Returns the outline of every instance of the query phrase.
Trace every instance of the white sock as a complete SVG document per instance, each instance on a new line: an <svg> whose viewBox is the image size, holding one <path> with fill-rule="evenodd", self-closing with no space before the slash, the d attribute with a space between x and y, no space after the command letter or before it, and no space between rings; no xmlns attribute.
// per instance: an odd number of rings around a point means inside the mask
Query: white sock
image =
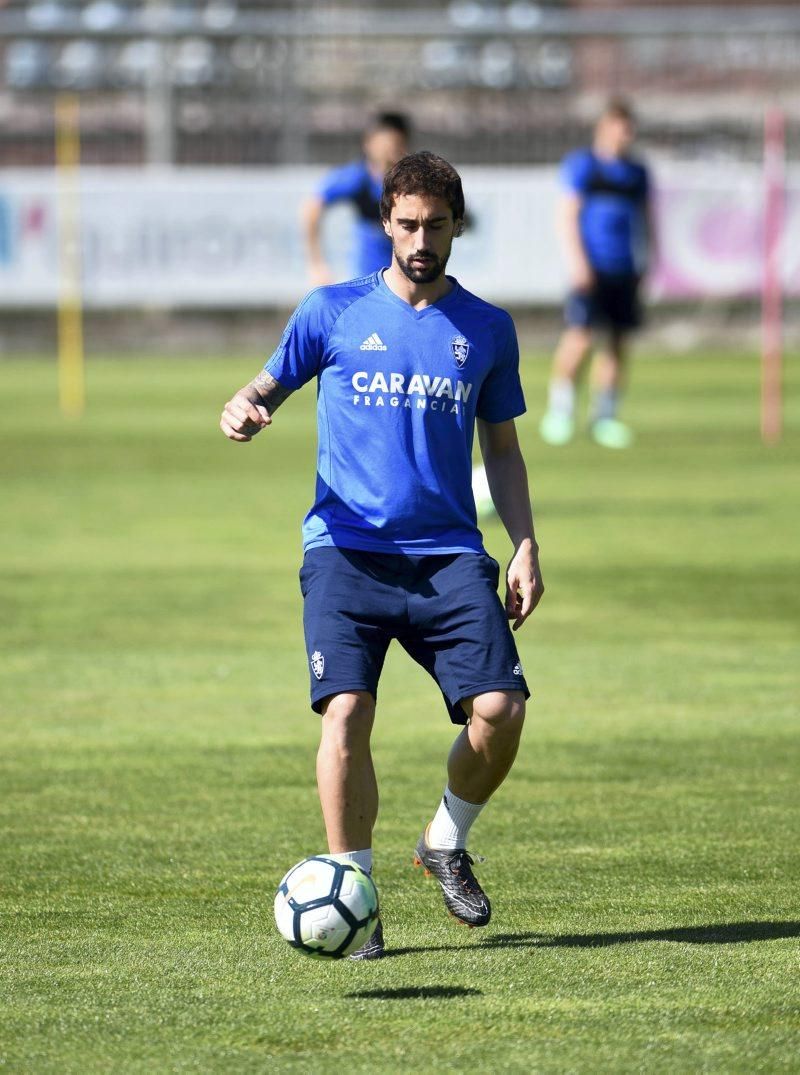
<svg viewBox="0 0 800 1075"><path fill-rule="evenodd" d="M448 785L445 791L437 811L427 830L426 841L430 847L438 849L447 849L466 848L468 834L473 823L486 803L476 804L465 801L454 795Z"/></svg>
<svg viewBox="0 0 800 1075"><path fill-rule="evenodd" d="M373 854L372 848L368 848L360 850L334 853L331 857L343 862L353 862L364 870L367 874L372 874Z"/></svg>
<svg viewBox="0 0 800 1075"><path fill-rule="evenodd" d="M567 417L572 417L575 409L576 393L575 384L567 378L553 378L549 384L548 409L551 411Z"/></svg>

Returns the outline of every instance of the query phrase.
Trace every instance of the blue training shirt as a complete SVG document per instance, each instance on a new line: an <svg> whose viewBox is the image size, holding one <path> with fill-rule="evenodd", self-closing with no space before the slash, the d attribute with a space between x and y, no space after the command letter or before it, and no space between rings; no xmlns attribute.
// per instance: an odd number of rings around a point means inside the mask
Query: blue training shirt
<svg viewBox="0 0 800 1075"><path fill-rule="evenodd" d="M646 255L646 210L650 184L647 170L643 164L630 158L603 159L588 148L573 152L564 159L561 166L562 186L582 199L580 218L581 237L591 266L601 273L624 275L643 272Z"/></svg>
<svg viewBox="0 0 800 1075"><path fill-rule="evenodd" d="M328 205L340 201L348 201L353 206L356 216L354 227L354 246L352 252L353 273L357 276L366 276L391 263L392 254L391 242L384 232L380 217L380 201L383 181L372 174L363 158L329 172L318 191L323 204Z"/></svg>
<svg viewBox="0 0 800 1075"><path fill-rule="evenodd" d="M471 486L471 455L476 417L498 424L525 412L516 333L510 314L470 294L451 278L453 289L436 304L417 310L393 293L379 273L312 291L297 308L265 369L286 388L297 389L316 376L318 383L318 464L315 502L303 523L304 549L331 545L374 552L436 554L483 551Z"/></svg>

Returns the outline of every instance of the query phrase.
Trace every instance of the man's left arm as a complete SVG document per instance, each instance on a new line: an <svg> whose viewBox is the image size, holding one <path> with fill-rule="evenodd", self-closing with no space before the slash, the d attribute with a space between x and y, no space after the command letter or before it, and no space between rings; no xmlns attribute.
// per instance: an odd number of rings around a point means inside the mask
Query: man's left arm
<svg viewBox="0 0 800 1075"><path fill-rule="evenodd" d="M658 238L656 210L650 173L646 170L644 174L644 202L643 206L645 242L645 260L646 272L649 276L654 269L658 258Z"/></svg>
<svg viewBox="0 0 800 1075"><path fill-rule="evenodd" d="M539 551L535 536L525 463L520 449L514 419L493 423L479 419L477 424L480 445L493 502L514 547L514 554L508 566L506 581L506 611L515 631L521 626L538 604L544 592L544 588L539 561Z"/></svg>

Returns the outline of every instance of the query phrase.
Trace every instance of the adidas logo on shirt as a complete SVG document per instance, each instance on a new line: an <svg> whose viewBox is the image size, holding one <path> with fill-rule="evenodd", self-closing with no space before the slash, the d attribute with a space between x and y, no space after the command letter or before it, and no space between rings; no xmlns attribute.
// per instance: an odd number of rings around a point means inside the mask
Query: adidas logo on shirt
<svg viewBox="0 0 800 1075"><path fill-rule="evenodd" d="M365 351L387 351L388 349L386 345L381 340L377 333L372 333L360 346L360 350Z"/></svg>

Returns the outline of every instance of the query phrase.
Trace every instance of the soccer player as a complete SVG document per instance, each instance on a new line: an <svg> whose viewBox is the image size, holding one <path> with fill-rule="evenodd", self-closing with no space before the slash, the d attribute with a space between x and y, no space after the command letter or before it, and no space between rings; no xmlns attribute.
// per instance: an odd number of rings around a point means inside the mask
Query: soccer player
<svg viewBox="0 0 800 1075"><path fill-rule="evenodd" d="M510 770L518 748L529 693L508 621L521 628L543 593L526 474L513 420L526 410L519 378L517 338L511 316L466 291L445 271L453 240L463 227L464 199L459 175L445 160L427 151L406 156L385 177L381 202L383 224L394 253L388 270L311 292L296 310L266 368L224 406L220 428L233 441L246 442L273 422L276 410L291 393L316 377L318 398L318 463L315 501L303 524L305 554L300 574L313 709L322 716L317 781L330 852L372 870L372 831L378 811L378 791L369 747L380 676L389 643L394 639L432 675L452 723L463 726L448 754L446 792L416 845L415 860L439 880L447 909L460 921L477 927L490 921L490 903L473 873L467 842L470 827ZM484 551L470 486L471 448L476 424L492 495L514 549L505 577L505 605L498 596L499 565ZM356 957L376 958L384 953L381 929Z"/></svg>
<svg viewBox="0 0 800 1075"><path fill-rule="evenodd" d="M380 214L380 201L383 179L387 171L407 153L410 128L408 120L400 113L383 112L374 118L363 136L363 157L334 170L327 175L317 193L305 203L303 211L304 236L312 284L321 285L333 283L333 275L324 258L321 241L321 223L326 208L338 202L349 202L355 210L356 218L353 234L352 271L354 276L367 275L387 266L391 259L391 244L383 229Z"/></svg>
<svg viewBox="0 0 800 1075"><path fill-rule="evenodd" d="M624 101L611 101L596 124L593 146L572 152L561 165L563 194L559 208L558 229L566 254L571 284L565 307L566 327L555 354L549 390L548 408L540 424L540 435L550 445L564 445L572 439L575 429L576 392L579 375L592 346L594 331L602 332L604 343L595 359L593 396L590 415L590 433L599 445L622 450L633 442L632 430L618 418L628 335L640 324L639 286L654 247L649 176L645 166L629 154L636 131L632 112Z"/></svg>

